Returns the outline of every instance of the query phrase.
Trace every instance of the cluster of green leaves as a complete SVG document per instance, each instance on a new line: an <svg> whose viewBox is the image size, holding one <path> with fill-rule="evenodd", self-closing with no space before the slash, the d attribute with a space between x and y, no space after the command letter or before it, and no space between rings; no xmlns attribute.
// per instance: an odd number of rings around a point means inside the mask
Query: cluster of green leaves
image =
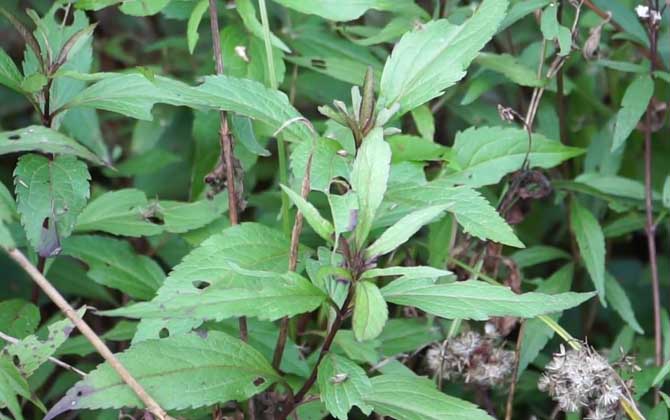
<svg viewBox="0 0 670 420"><path fill-rule="evenodd" d="M0 113L0 155L4 155L0 187L0 247L22 249L53 284L72 301L95 304L96 329L105 341L118 343L118 359L163 409L188 419L210 418L213 408L234 411L251 397L271 410L294 409L301 418L357 418L372 414L410 420L445 418L491 419L505 404L482 408L462 383L424 378L423 348L491 320L525 319L519 333L516 406L532 415L548 414L550 405L535 393L538 373L559 341L552 341L559 322L616 356L635 350L643 359L653 354L649 282L624 281L645 277L646 260L626 251L644 225L645 192L633 137L652 97L666 97L668 73L631 61L632 49L649 44L628 0L610 0L613 25L605 26L608 58L586 63L575 50L601 18L593 11L584 12L573 29L565 23L577 15L573 8L549 0L460 2L417 2L410 0L277 0L272 3L237 0L233 9L219 7L224 74L214 75L208 19L210 0L57 0L28 11L29 27L22 11L0 8L20 44L21 65L0 48L0 100L19 105ZM109 363L101 363L82 336L68 337L73 327L57 316L40 326L40 313L51 309L32 288L11 262L0 259L10 287L0 292L0 332L19 340L0 348L0 417L52 419L67 411L82 410L82 418L117 418L119 409L144 406ZM226 118L233 138L238 204L204 182L221 168L220 118ZM648 389L663 384L670 365L645 368L634 377L637 402L649 418L668 419L663 405L649 406ZM529 91L544 96L537 109L537 124L512 125L496 111L500 104L525 103ZM663 235L670 201L670 180L660 192L652 191L651 210ZM57 372L48 357L64 357L89 373L82 379ZM306 221L297 249L287 228L298 216ZM663 354L670 359L670 317L663 310ZM559 80L541 70L553 61L567 64ZM279 336L289 335L278 366L271 364ZM231 225L225 212L241 204L243 223ZM248 340L238 339L240 317L247 319ZM503 402L504 390L482 390ZM655 185L667 174L656 164ZM49 332L44 341L33 335L39 328ZM593 1L594 6L611 10L608 1ZM582 320L575 308L588 301ZM148 39L122 34L138 30ZM293 206L289 215L282 208L282 201ZM660 149L660 163L670 151Z"/></svg>

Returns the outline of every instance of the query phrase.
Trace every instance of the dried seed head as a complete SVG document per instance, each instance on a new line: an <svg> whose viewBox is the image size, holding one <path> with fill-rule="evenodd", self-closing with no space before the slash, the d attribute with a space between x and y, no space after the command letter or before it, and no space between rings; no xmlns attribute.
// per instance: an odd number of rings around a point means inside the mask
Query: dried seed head
<svg viewBox="0 0 670 420"><path fill-rule="evenodd" d="M497 109L501 120L510 123L514 121L515 117L513 109L508 107L505 107L500 104L498 104Z"/></svg>
<svg viewBox="0 0 670 420"><path fill-rule="evenodd" d="M512 374L515 356L513 351L505 350L497 339L490 335L483 336L476 332L469 331L451 339L444 344L437 344L428 349L426 356L426 361L430 370L436 373L441 371L443 377L447 379L454 378L463 378L465 382L478 384L484 386L491 387L503 384Z"/></svg>
<svg viewBox="0 0 670 420"><path fill-rule="evenodd" d="M547 392L558 404L564 412L573 412L584 408L587 413L586 419L599 420L613 419L619 412L619 401L624 397L624 390L614 370L604 358L587 345L583 345L579 350L572 350L566 351L561 345L561 351L555 354L553 359L545 366L545 371L538 383L538 388L542 391Z"/></svg>

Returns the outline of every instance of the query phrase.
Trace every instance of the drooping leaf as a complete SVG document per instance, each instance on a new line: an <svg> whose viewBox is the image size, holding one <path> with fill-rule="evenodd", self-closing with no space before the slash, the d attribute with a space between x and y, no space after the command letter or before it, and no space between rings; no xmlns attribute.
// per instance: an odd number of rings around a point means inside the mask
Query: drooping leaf
<svg viewBox="0 0 670 420"><path fill-rule="evenodd" d="M559 23L557 14L558 8L558 3L552 1L543 11L541 18L541 30L543 35L546 40L558 42L560 50L560 55L564 56L569 54L572 46L572 36L569 28L563 26Z"/></svg>
<svg viewBox="0 0 670 420"><path fill-rule="evenodd" d="M357 340L362 341L371 340L375 338L381 333L388 318L388 310L387 305L378 287L373 283L369 281L360 281L356 283L355 291L354 308L352 326L354 334Z"/></svg>
<svg viewBox="0 0 670 420"><path fill-rule="evenodd" d="M21 92L20 83L21 85L22 76L16 65L8 54L6 53L4 49L0 48L0 84L18 92Z"/></svg>
<svg viewBox="0 0 670 420"><path fill-rule="evenodd" d="M163 227L154 223L150 219L154 212L151 205L148 201L144 192L136 189L123 189L108 192L91 201L83 210L77 220L76 231L80 232L101 231L119 235L136 237L157 235L163 231Z"/></svg>
<svg viewBox="0 0 670 420"><path fill-rule="evenodd" d="M614 135L612 143L612 152L621 148L635 128L646 110L654 91L654 83L652 79L649 75L641 75L636 78L627 88L622 99L621 108L617 114Z"/></svg>
<svg viewBox="0 0 670 420"><path fill-rule="evenodd" d="M644 334L644 331L637 320L633 308L631 301L623 288L619 283L616 278L606 272L605 279L605 293L608 302L611 306L632 329L639 334Z"/></svg>
<svg viewBox="0 0 670 420"><path fill-rule="evenodd" d="M597 220L590 211L578 203L577 200L572 200L571 210L571 228L574 233L579 249L582 258L602 304L606 306L605 296L606 292L605 287L605 242L602 230Z"/></svg>
<svg viewBox="0 0 670 420"><path fill-rule="evenodd" d="M437 390L431 381L425 378L400 375L381 375L371 379L372 387L370 393L363 396L364 401L373 407L376 413L393 418L407 420L440 420L444 419L457 420L493 420L486 412L478 408L472 403L449 396Z"/></svg>
<svg viewBox="0 0 670 420"><path fill-rule="evenodd" d="M428 105L423 105L412 110L411 113L414 122L421 137L431 141L432 142L434 138L435 132L435 122L434 117L430 108Z"/></svg>
<svg viewBox="0 0 670 420"><path fill-rule="evenodd" d="M56 255L60 252L62 239L66 238L73 232L77 217L84 207L89 196L89 182L90 177L86 165L72 156L59 156L51 160L40 155L31 154L20 157L15 172L15 180L18 209L29 242L41 255L46 257Z"/></svg>
<svg viewBox="0 0 670 420"><path fill-rule="evenodd" d="M152 298L164 280L165 275L159 265L147 256L137 255L128 242L107 237L90 235L76 235L63 242L63 254L73 257L85 263L88 268L87 275L97 283L120 290L133 298L145 300Z"/></svg>
<svg viewBox="0 0 670 420"><path fill-rule="evenodd" d="M192 55L199 39L198 28L203 17L208 8L209 4L208 0L200 0L197 4L193 9L189 18L187 26L187 41L189 51Z"/></svg>
<svg viewBox="0 0 670 420"><path fill-rule="evenodd" d="M364 402L363 398L371 392L372 385L364 370L349 359L330 353L323 359L318 368L317 382L319 387L321 401L325 403L327 410L335 417L341 420L347 420L349 412L354 405L359 407L368 416L373 409Z"/></svg>
<svg viewBox="0 0 670 420"><path fill-rule="evenodd" d="M289 197L303 215L305 219L318 235L327 241L331 241L334 230L333 225L321 215L317 209L300 195L284 185L281 185L282 189L286 192Z"/></svg>
<svg viewBox="0 0 670 420"><path fill-rule="evenodd" d="M474 13L472 17L460 25L455 25L444 19L430 22L416 30L404 35L395 47L384 68L380 87L381 105L388 107L395 103L400 103L400 114L408 111L438 96L446 89L464 77L466 68L495 33L499 24L503 20L508 4L507 0L485 0Z"/></svg>
<svg viewBox="0 0 670 420"><path fill-rule="evenodd" d="M206 286L201 290L192 284L193 293L174 296L168 300L157 299L123 308L102 312L102 314L110 316L122 316L147 319L152 318L211 320L220 320L232 317L246 316L273 321L284 317L312 311L324 301L326 295L305 278L293 272L282 274L260 271L244 270L234 266L232 270L255 280L257 284L242 285L225 289L216 289Z"/></svg>
<svg viewBox="0 0 670 420"><path fill-rule="evenodd" d="M356 241L359 246L363 245L370 231L376 213L382 201L386 191L388 178L390 170L391 151L383 136L382 128L375 128L364 139L354 162L351 179L352 190L357 193L359 203L357 224L355 230Z"/></svg>
<svg viewBox="0 0 670 420"><path fill-rule="evenodd" d="M508 288L473 280L469 281L444 284L429 284L421 280L409 280L399 279L384 287L382 293L388 302L410 306L414 306L434 315L450 319L462 319L485 320L493 316L512 316L530 318L543 314L561 311L578 305L592 297L594 293L575 293L571 292L553 295L532 292L520 294L516 294Z"/></svg>
<svg viewBox="0 0 670 420"><path fill-rule="evenodd" d="M64 154L77 156L99 165L104 164L97 156L71 138L55 130L41 126L31 126L13 131L0 132L0 154L4 154L31 151L38 151L44 153Z"/></svg>
<svg viewBox="0 0 670 420"><path fill-rule="evenodd" d="M175 337L138 343L117 356L119 360L158 403L165 410L192 408L223 402L244 400L264 390L280 378L260 353L247 344L222 332L210 331L204 337L194 333ZM64 412L76 409L88 409L134 407L144 407L139 399L108 364L104 363L72 387L62 399L52 407L44 420L49 420Z"/></svg>
<svg viewBox="0 0 670 420"><path fill-rule="evenodd" d="M0 302L0 331L20 339L32 334L36 329L39 324L40 318L40 313L38 308L32 303L19 299L11 299Z"/></svg>
<svg viewBox="0 0 670 420"><path fill-rule="evenodd" d="M276 0L279 4L306 14L312 14L317 15L332 21L348 21L357 19L370 9L395 12L399 14L418 16L425 15L425 12L411 0L314 0L306 2L299 0Z"/></svg>
<svg viewBox="0 0 670 420"><path fill-rule="evenodd" d="M449 208L445 205L437 205L414 211L401 219L395 224L387 229L375 242L366 249L366 254L370 257L377 257L391 252L411 238L420 228L429 223L442 214Z"/></svg>
<svg viewBox="0 0 670 420"><path fill-rule="evenodd" d="M455 184L465 184L474 188L497 183L507 174L520 169L527 154L530 167L551 168L566 160L582 154L582 149L565 146L559 142L550 140L539 134L534 134L530 143L530 154L528 134L525 130L511 127L483 127L479 128L471 128L457 134L449 165L455 172L445 177Z"/></svg>
<svg viewBox="0 0 670 420"><path fill-rule="evenodd" d="M69 319L60 320L48 326L48 337L42 341L35 334L22 339L19 342L8 345L3 349L3 353L11 357L20 373L26 378L30 377L42 364L46 362L67 339L75 327ZM78 317L82 317L86 311L86 307L82 307L77 313Z"/></svg>

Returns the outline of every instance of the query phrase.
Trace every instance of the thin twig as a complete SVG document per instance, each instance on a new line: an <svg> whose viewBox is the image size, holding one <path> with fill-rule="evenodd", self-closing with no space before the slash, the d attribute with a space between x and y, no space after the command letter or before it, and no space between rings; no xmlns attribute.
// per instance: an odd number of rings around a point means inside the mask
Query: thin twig
<svg viewBox="0 0 670 420"><path fill-rule="evenodd" d="M86 373L71 365L56 358L49 356L48 360L57 365L63 368L74 372L83 377L85 377ZM10 343L15 344L19 342L20 340L16 338L6 334L0 331L0 339L4 340Z"/></svg>
<svg viewBox="0 0 670 420"><path fill-rule="evenodd" d="M109 364L117 373L122 380L126 383L154 416L161 420L171 419L163 409L159 405L145 390L126 368L120 363L116 357L106 345L92 329L78 316L76 312L51 283L37 269L27 258L22 252L17 249L7 250L8 255L24 270L43 291L74 324L93 346L96 350Z"/></svg>
<svg viewBox="0 0 670 420"><path fill-rule="evenodd" d="M303 215L299 210L296 215L292 230L288 271L295 272L297 267L299 248L299 240L303 225ZM289 317L283 317L280 323L280 330L273 357L273 367L277 370L279 370L288 335ZM301 187L301 198L306 199L310 190L310 176L313 153L310 153L307 163Z"/></svg>
<svg viewBox="0 0 670 420"><path fill-rule="evenodd" d="M516 343L514 364L511 377L510 391L509 392L506 404L506 411L505 420L512 420L514 398L516 389L518 372L519 368L520 356L521 347L525 330L526 323L524 319L520 326Z"/></svg>

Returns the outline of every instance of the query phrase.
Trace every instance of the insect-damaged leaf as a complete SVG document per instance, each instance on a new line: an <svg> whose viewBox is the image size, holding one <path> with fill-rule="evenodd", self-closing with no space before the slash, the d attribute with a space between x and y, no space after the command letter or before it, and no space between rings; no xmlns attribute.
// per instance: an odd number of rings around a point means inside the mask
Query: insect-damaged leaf
<svg viewBox="0 0 670 420"><path fill-rule="evenodd" d="M24 128L12 131L0 132L0 154L4 154L31 151L36 151L44 153L49 153L71 155L77 156L99 165L103 163L99 158L85 147L76 142L75 140L57 131L43 126L30 126Z"/></svg>
<svg viewBox="0 0 670 420"><path fill-rule="evenodd" d="M28 154L20 158L14 174L19 213L29 242L41 255L46 257L57 255L61 249L61 241L70 235L74 228L77 217L84 207L89 196L89 182L90 177L86 165L72 156L59 156L51 160L45 157L33 154Z"/></svg>
<svg viewBox="0 0 670 420"><path fill-rule="evenodd" d="M371 383L364 370L355 363L348 359L331 353L324 358L318 368L317 382L319 386L320 396L329 412L335 417L341 420L349 419L347 414L354 405L358 406L365 414L371 414L372 408L363 401L363 396L371 392Z"/></svg>
<svg viewBox="0 0 670 420"><path fill-rule="evenodd" d="M218 331L210 331L204 337L194 333L165 339L144 341L117 355L119 360L161 407L167 410L193 408L222 402L244 400L262 391L280 378L260 353L250 346L238 339ZM108 363L104 363L72 387L62 399L47 413L45 420L49 420L69 410L131 407L143 407L142 403Z"/></svg>

